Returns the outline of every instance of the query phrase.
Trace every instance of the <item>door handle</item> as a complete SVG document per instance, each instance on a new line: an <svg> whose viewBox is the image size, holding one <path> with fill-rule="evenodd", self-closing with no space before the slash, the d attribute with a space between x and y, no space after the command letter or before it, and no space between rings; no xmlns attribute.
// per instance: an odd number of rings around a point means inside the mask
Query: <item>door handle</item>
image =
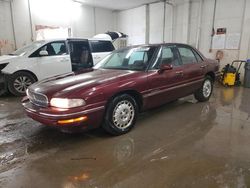
<svg viewBox="0 0 250 188"><path fill-rule="evenodd" d="M202 69L207 67L207 65L203 65L199 67L202 68Z"/></svg>
<svg viewBox="0 0 250 188"><path fill-rule="evenodd" d="M64 62L69 61L69 59L65 58L66 59L62 59L59 61Z"/></svg>
<svg viewBox="0 0 250 188"><path fill-rule="evenodd" d="M178 71L177 70L176 75L183 76L183 71Z"/></svg>

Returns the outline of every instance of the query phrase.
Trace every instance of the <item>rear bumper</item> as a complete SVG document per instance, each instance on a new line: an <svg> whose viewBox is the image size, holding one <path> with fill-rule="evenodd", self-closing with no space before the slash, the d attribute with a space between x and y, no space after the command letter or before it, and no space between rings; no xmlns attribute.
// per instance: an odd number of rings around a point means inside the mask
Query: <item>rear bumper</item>
<svg viewBox="0 0 250 188"><path fill-rule="evenodd" d="M219 81L220 77L220 73L221 74L218 70L216 73L215 71L215 80L218 81Z"/></svg>
<svg viewBox="0 0 250 188"><path fill-rule="evenodd" d="M22 100L22 104L27 115L31 118L45 125L50 126L64 130L70 132L74 132L83 131L99 127L101 124L103 119L104 111L104 106L94 107L90 109L81 110L72 112L71 110L60 112L50 108L50 107L46 108L46 112L45 112L44 108L33 105L26 97ZM81 117L86 117L86 120L78 122L61 124L58 122L61 121L72 119L79 118Z"/></svg>

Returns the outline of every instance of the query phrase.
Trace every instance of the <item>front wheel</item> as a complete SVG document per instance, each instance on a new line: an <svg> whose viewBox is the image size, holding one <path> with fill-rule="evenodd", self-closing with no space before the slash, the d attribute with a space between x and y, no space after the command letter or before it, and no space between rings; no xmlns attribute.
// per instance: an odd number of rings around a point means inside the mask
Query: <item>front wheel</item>
<svg viewBox="0 0 250 188"><path fill-rule="evenodd" d="M114 98L109 104L106 111L105 118L105 122L103 126L104 129L108 132L113 135L120 135L129 132L133 127L136 121L138 113L138 106L134 98L131 96L127 94L123 94Z"/></svg>
<svg viewBox="0 0 250 188"><path fill-rule="evenodd" d="M207 76L203 82L202 87L195 92L194 95L195 99L199 101L200 102L208 101L212 93L213 89L213 83L211 77Z"/></svg>
<svg viewBox="0 0 250 188"><path fill-rule="evenodd" d="M16 96L24 96L26 92L26 90L29 86L35 82L36 82L36 80L33 75L27 72L26 72L20 71L22 72L13 73L15 74L11 75L8 81L8 88L11 93Z"/></svg>

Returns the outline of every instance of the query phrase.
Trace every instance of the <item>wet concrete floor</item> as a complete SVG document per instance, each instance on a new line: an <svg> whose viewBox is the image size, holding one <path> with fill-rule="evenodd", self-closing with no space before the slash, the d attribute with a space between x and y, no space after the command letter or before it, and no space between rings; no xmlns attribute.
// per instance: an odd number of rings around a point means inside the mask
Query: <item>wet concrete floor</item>
<svg viewBox="0 0 250 188"><path fill-rule="evenodd" d="M209 102L197 103L192 96L187 97L153 110L141 114L136 126L130 133L117 137L112 137L100 129L86 133L76 134L66 134L42 125L28 118L24 114L20 104L20 98L10 97L0 97L0 187L44 188L57 187L67 188L90 187L134 187L138 188L153 187L159 187L182 188L186 187L203 188L227 188L232 187L243 188L250 187L250 89L240 88L224 88L217 86Z"/></svg>

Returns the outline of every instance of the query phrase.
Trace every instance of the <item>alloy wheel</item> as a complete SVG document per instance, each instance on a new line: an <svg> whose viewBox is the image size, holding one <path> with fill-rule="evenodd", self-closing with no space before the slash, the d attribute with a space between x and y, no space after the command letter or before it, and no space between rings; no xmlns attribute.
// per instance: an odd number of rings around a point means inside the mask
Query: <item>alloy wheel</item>
<svg viewBox="0 0 250 188"><path fill-rule="evenodd" d="M14 81L13 85L15 89L16 90L20 93L25 93L26 89L32 84L32 80L26 76L21 76L17 77Z"/></svg>

